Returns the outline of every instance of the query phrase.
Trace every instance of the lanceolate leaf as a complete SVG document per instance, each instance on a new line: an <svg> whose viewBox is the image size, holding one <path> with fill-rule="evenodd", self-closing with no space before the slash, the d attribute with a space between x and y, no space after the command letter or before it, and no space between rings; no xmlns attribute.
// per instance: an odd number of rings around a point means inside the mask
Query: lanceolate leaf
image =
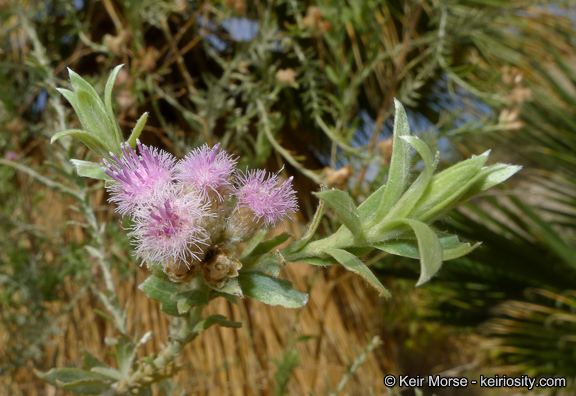
<svg viewBox="0 0 576 396"><path fill-rule="evenodd" d="M243 298L244 297L242 289L238 281L238 278L230 278L221 288L211 287L218 292L223 293L234 296L242 297Z"/></svg>
<svg viewBox="0 0 576 396"><path fill-rule="evenodd" d="M45 373L35 370L36 375L43 380L57 387L76 391L76 392L84 394L98 395L110 388L110 380L108 377L101 374L74 368L63 368L59 369L53 369Z"/></svg>
<svg viewBox="0 0 576 396"><path fill-rule="evenodd" d="M142 114L142 115L138 120L135 126L132 131L130 136L127 142L131 147L136 148L136 141L139 137L146 123L148 116L149 112L148 114L147 112Z"/></svg>
<svg viewBox="0 0 576 396"><path fill-rule="evenodd" d="M391 240L372 244L373 247L391 254L416 259L421 259L418 247L418 243L416 239L400 239L398 240ZM442 260L445 261L461 257L469 253L480 245L480 242L473 245L469 243L461 243L456 236L448 236L439 238L442 249Z"/></svg>
<svg viewBox="0 0 576 396"><path fill-rule="evenodd" d="M53 135L51 139L51 143L61 138L61 137L70 135L80 140L88 147L94 152L101 157L108 157L109 154L105 142L96 136L83 130L73 129L63 131L59 132Z"/></svg>
<svg viewBox="0 0 576 396"><path fill-rule="evenodd" d="M305 305L309 298L307 294L298 291L293 288L291 282L273 277L258 271L242 271L238 278L244 294L269 305L280 305L286 308L299 308Z"/></svg>
<svg viewBox="0 0 576 396"><path fill-rule="evenodd" d="M366 265L355 255L344 250L331 248L326 250L326 253L333 257L348 270L359 275L363 278L378 291L380 296L388 297L392 294L384 287L378 279Z"/></svg>
<svg viewBox="0 0 576 396"><path fill-rule="evenodd" d="M80 111L80 108L78 100L76 94L72 91L62 88L56 88L68 101L72 106L74 110L80 121L81 125L86 125L86 122ZM55 140L53 139L52 138L51 143Z"/></svg>
<svg viewBox="0 0 576 396"><path fill-rule="evenodd" d="M272 249L288 240L292 235L288 233L284 232L267 241L258 244L251 252L248 256L257 256L266 253L270 252Z"/></svg>
<svg viewBox="0 0 576 396"><path fill-rule="evenodd" d="M377 210L382 200L386 187L387 186L383 185L373 193L358 207L358 211L361 221L363 221L373 216Z"/></svg>
<svg viewBox="0 0 576 396"><path fill-rule="evenodd" d="M130 359L135 349L135 345L127 336L122 336L118 342L115 346L115 350L118 367L123 376L126 376L131 367L130 366Z"/></svg>
<svg viewBox="0 0 576 396"><path fill-rule="evenodd" d="M75 167L78 175L83 177L87 177L95 179L110 181L112 180L107 174L102 171L102 164L97 163L93 162L74 159L69 160Z"/></svg>
<svg viewBox="0 0 576 396"><path fill-rule="evenodd" d="M416 286L420 286L430 280L437 272L440 268L442 263L442 247L437 236L429 226L422 222L411 219L401 219L397 221L406 224L412 228L417 239L419 254L420 252L421 273Z"/></svg>
<svg viewBox="0 0 576 396"><path fill-rule="evenodd" d="M162 311L170 315L176 316L180 316L177 307L177 303L171 297L178 292L177 288L169 282L161 280L157 277L151 274L143 283L137 287L149 296L152 299L160 301Z"/></svg>
<svg viewBox="0 0 576 396"><path fill-rule="evenodd" d="M402 136L401 138L410 144L414 148L417 150L424 162L424 169L417 179L403 195L388 213L387 213L384 221L404 217L408 214L421 197L433 176L437 163L437 158L435 160L428 146L425 142L414 136Z"/></svg>
<svg viewBox="0 0 576 396"><path fill-rule="evenodd" d="M434 176L428 185L424 193L412 211L409 217L417 219L421 221L428 221L437 217L454 206L457 202L475 182L475 178L482 167L488 159L489 151L480 155L461 162L445 170Z"/></svg>
<svg viewBox="0 0 576 396"><path fill-rule="evenodd" d="M105 141L109 150L115 152L114 148L120 145L115 143L116 139L114 128L110 119L109 118L99 97L93 97L83 90L76 92L81 112L87 124L83 126L87 131Z"/></svg>
<svg viewBox="0 0 576 396"><path fill-rule="evenodd" d="M75 382L63 384L59 385L63 389L72 391L76 393L92 395L101 395L110 389L110 384L101 380L95 379L88 379Z"/></svg>
<svg viewBox="0 0 576 396"><path fill-rule="evenodd" d="M105 92L104 96L105 108L109 118L111 119L114 129L118 147L123 140L123 138L119 126L115 118L112 106L112 92L115 81L118 74L123 66L122 64L115 67L111 73L109 77L105 86ZM142 119L144 115L140 118Z"/></svg>
<svg viewBox="0 0 576 396"><path fill-rule="evenodd" d="M117 381L121 380L123 377L122 373L118 370L112 367L108 366L99 366L91 369L90 371L94 373L100 374L105 376L112 380Z"/></svg>
<svg viewBox="0 0 576 396"><path fill-rule="evenodd" d="M374 219L381 219L401 197L406 187L408 180L411 163L410 150L410 145L400 137L410 135L410 130L406 113L401 103L396 98L395 101L396 112L393 133L393 149L387 183L377 212Z"/></svg>
<svg viewBox="0 0 576 396"><path fill-rule="evenodd" d="M336 260L332 258L309 257L308 257L300 259L298 259L297 262L300 262L318 266L329 266L337 264Z"/></svg>
<svg viewBox="0 0 576 396"><path fill-rule="evenodd" d="M108 367L106 364L88 352L88 351L84 349L82 350L83 358L83 363L86 368L90 370L91 369L95 367Z"/></svg>
<svg viewBox="0 0 576 396"><path fill-rule="evenodd" d="M250 239L246 247L244 248L240 257L241 260L251 255L252 252L265 237L267 233L267 230L260 230Z"/></svg>
<svg viewBox="0 0 576 396"><path fill-rule="evenodd" d="M207 296L205 292L201 290L190 290L173 294L172 298L177 304L178 313L183 314L189 311L193 306L207 305L209 301Z"/></svg>
<svg viewBox="0 0 576 396"><path fill-rule="evenodd" d="M351 231L355 238L362 240L363 238L363 233L359 215L353 200L352 199L349 194L341 190L333 189L315 193L315 195L324 200L336 213L340 218L345 226Z"/></svg>
<svg viewBox="0 0 576 396"><path fill-rule="evenodd" d="M499 163L488 166L481 169L476 177L476 180L464 195L459 200L459 202L463 202L482 192L503 182L522 169L521 166L510 165Z"/></svg>
<svg viewBox="0 0 576 396"><path fill-rule="evenodd" d="M244 264L243 269L246 270L256 270L264 272L271 275L275 277L279 276L280 272L280 268L285 264L279 254L275 253L268 253L258 257L254 260Z"/></svg>

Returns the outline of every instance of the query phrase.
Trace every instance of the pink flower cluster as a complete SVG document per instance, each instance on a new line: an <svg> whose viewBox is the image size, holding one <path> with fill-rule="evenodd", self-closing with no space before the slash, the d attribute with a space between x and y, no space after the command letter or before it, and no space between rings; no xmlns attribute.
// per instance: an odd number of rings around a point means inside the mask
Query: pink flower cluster
<svg viewBox="0 0 576 396"><path fill-rule="evenodd" d="M291 178L281 183L277 174L271 174L263 170L241 172L236 169L237 159L219 148L219 144L210 149L207 144L195 149L179 162L170 153L143 145L137 140L138 154L127 142L122 145L123 157L119 158L111 153L112 161L104 160L103 171L114 181L107 188L111 195L110 201L115 202L119 213L130 217L133 221L132 228L136 255L149 265L170 265L174 263L184 263L189 267L203 260L209 250L216 245L231 247L250 238L262 226L273 226L297 210L298 206Z"/></svg>

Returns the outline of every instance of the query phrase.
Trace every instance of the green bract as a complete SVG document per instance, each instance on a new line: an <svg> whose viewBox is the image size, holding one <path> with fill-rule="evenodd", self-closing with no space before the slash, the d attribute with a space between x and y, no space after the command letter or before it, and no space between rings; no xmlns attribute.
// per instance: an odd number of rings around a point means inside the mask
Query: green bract
<svg viewBox="0 0 576 396"><path fill-rule="evenodd" d="M318 223L321 212L312 222L307 237L283 249L281 253L286 261L300 261L316 265L330 265L339 263L349 270L360 275L378 290L381 296L388 296L388 292L357 255L366 253L375 248L395 255L421 259L421 273L417 286L431 279L441 267L442 261L460 257L472 251L478 244L461 243L456 236L450 236L433 230L429 224L462 202L504 181L520 170L520 166L500 164L485 166L489 152L470 158L434 175L438 161L438 155L434 156L428 146L415 136L411 136L406 114L402 105L396 100L396 116L393 139L393 151L387 184L376 191L357 208L348 193L338 190L323 191L315 194L338 215L344 225L331 236L311 242L310 237ZM416 150L424 162L424 170L409 187L408 182L411 164L411 147Z"/></svg>

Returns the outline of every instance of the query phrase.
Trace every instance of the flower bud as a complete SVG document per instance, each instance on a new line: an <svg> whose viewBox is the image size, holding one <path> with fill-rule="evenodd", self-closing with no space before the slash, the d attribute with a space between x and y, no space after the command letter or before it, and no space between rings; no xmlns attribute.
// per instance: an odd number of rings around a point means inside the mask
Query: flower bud
<svg viewBox="0 0 576 396"><path fill-rule="evenodd" d="M223 247L217 246L213 251L211 256L202 262L200 263L203 273L204 278L207 283L212 283L220 288L227 282L229 278L236 277L238 276L238 271L243 267L240 261L231 257L235 253Z"/></svg>

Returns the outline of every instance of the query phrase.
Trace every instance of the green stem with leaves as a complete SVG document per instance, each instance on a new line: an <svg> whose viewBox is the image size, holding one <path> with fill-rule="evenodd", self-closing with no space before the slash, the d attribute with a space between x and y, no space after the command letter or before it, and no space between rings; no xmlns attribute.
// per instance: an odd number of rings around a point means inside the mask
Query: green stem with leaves
<svg viewBox="0 0 576 396"><path fill-rule="evenodd" d="M114 390L120 394L126 394L130 391L141 387L149 385L162 379L173 375L177 369L171 366L177 356L181 354L185 346L197 337L200 331L197 326L200 322L204 306L198 306L192 308L185 316L180 319L180 327L176 333L170 337L170 343L157 356L153 361L142 361L138 369L117 384Z"/></svg>

